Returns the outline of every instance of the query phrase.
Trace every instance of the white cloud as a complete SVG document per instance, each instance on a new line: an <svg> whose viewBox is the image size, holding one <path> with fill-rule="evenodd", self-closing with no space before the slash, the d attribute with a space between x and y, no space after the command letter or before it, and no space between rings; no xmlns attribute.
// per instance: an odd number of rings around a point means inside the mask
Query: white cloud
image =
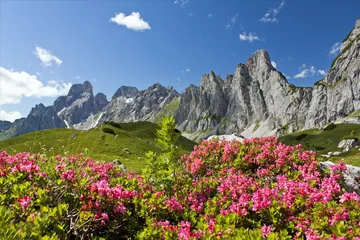
<svg viewBox="0 0 360 240"><path fill-rule="evenodd" d="M236 14L229 20L231 21L225 24L224 25L227 30L232 28L235 24L237 20L238 16L238 14Z"/></svg>
<svg viewBox="0 0 360 240"><path fill-rule="evenodd" d="M0 110L0 120L14 122L15 120L20 118L23 117L21 113L16 111L11 111L7 112L3 110Z"/></svg>
<svg viewBox="0 0 360 240"><path fill-rule="evenodd" d="M285 1L283 0L279 6L278 8L273 8L268 10L260 20L260 22L269 23L279 22L278 21L276 17L278 15L285 4Z"/></svg>
<svg viewBox="0 0 360 240"><path fill-rule="evenodd" d="M190 69L188 68L184 70L187 72L190 72Z"/></svg>
<svg viewBox="0 0 360 240"><path fill-rule="evenodd" d="M191 1L189 0L175 0L174 3L180 5L182 9L183 8L187 5L185 4L187 4Z"/></svg>
<svg viewBox="0 0 360 240"><path fill-rule="evenodd" d="M179 82L181 82L181 79L178 77L175 79Z"/></svg>
<svg viewBox="0 0 360 240"><path fill-rule="evenodd" d="M76 76L76 79L80 79L80 76Z"/></svg>
<svg viewBox="0 0 360 240"><path fill-rule="evenodd" d="M341 43L340 42L336 42L332 47L329 52L330 55L336 55L340 53L341 45Z"/></svg>
<svg viewBox="0 0 360 240"><path fill-rule="evenodd" d="M288 78L288 80L292 78L288 75L284 73L284 74L287 80Z"/></svg>
<svg viewBox="0 0 360 240"><path fill-rule="evenodd" d="M140 13L138 12L132 12L132 14L127 16L123 13L120 13L118 14L114 17L110 19L110 22L114 22L118 24L118 25L122 25L126 27L135 31L139 31L150 30L151 28L148 22L145 22L141 17Z"/></svg>
<svg viewBox="0 0 360 240"><path fill-rule="evenodd" d="M318 72L318 74L325 76L327 74L326 71L319 69Z"/></svg>
<svg viewBox="0 0 360 240"><path fill-rule="evenodd" d="M36 75L31 75L26 72L18 72L10 71L0 66L0 104L15 104L20 103L23 97L53 97L67 94L72 84L70 83L65 83L61 81L53 81L55 80L48 81L45 86L40 80L38 80Z"/></svg>
<svg viewBox="0 0 360 240"><path fill-rule="evenodd" d="M311 66L309 70L312 76L313 75L316 73L316 70L314 66Z"/></svg>
<svg viewBox="0 0 360 240"><path fill-rule="evenodd" d="M304 63L300 66L299 70L301 71L293 77L296 78L305 78L309 76L314 76L316 72L316 68L313 66L307 67L305 63Z"/></svg>
<svg viewBox="0 0 360 240"><path fill-rule="evenodd" d="M191 17L195 14L192 13L188 13L189 17Z"/></svg>
<svg viewBox="0 0 360 240"><path fill-rule="evenodd" d="M34 53L40 60L43 66L52 66L53 62L54 63L59 66L62 64L62 60L61 60L57 57L51 53L52 52L48 50L38 46L37 45Z"/></svg>
<svg viewBox="0 0 360 240"><path fill-rule="evenodd" d="M16 111L13 111L7 112L3 110L0 110L0 120L8 121L13 122L17 119L21 118L22 117L23 117L21 113Z"/></svg>
<svg viewBox="0 0 360 240"><path fill-rule="evenodd" d="M210 12L208 15L209 18L212 18L213 16L212 12L211 14Z"/></svg>
<svg viewBox="0 0 360 240"><path fill-rule="evenodd" d="M272 61L271 62L272 65L275 69L277 66L276 62Z"/></svg>
<svg viewBox="0 0 360 240"><path fill-rule="evenodd" d="M258 41L261 39L255 34L257 33L252 33L246 34L248 33L244 32L240 34L239 37L241 41L247 41L251 42Z"/></svg>
<svg viewBox="0 0 360 240"><path fill-rule="evenodd" d="M309 70L307 69L302 70L300 73L299 73L294 76L295 79L300 78L304 78L308 76Z"/></svg>

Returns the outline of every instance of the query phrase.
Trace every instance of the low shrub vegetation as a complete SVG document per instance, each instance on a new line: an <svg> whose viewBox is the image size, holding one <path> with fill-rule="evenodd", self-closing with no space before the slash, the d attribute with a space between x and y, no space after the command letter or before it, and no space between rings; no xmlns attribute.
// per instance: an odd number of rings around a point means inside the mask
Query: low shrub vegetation
<svg viewBox="0 0 360 240"><path fill-rule="evenodd" d="M179 136L173 131L176 127L171 118L161 123L157 136L162 149L162 154L148 153L148 168L141 174L128 172L113 164L95 161L82 155L55 156L49 157L38 154L19 153L13 156L5 152L0 153L0 239L355 239L360 240L360 196L354 192L347 192L343 177L346 166L343 162L325 170L320 168L314 152L303 150L300 145L292 147L278 142L275 137L244 139L242 143L237 141L203 141L188 155L182 156L179 160L175 159L177 148L174 144Z"/></svg>
<svg viewBox="0 0 360 240"><path fill-rule="evenodd" d="M332 130L336 128L336 124L332 123L331 123L325 127L324 130L324 131L328 131Z"/></svg>
<svg viewBox="0 0 360 240"><path fill-rule="evenodd" d="M114 135L115 135L115 131L111 128L107 127L103 127L105 128L102 128L102 131L106 133L108 133Z"/></svg>

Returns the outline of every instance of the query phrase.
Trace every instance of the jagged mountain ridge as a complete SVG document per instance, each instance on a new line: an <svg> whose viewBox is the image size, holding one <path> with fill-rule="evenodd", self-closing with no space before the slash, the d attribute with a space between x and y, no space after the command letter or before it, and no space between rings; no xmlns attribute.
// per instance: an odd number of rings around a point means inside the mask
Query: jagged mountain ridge
<svg viewBox="0 0 360 240"><path fill-rule="evenodd" d="M297 87L289 83L282 73L276 70L271 64L270 57L266 50L258 50L248 60L246 64L238 64L233 74L228 74L224 81L212 71L202 76L200 86L191 85L180 94L172 87L165 87L160 84L155 84L147 89L140 91L134 87L122 86L115 93L109 103L104 94L100 93L94 96L91 83L87 81L82 84L73 84L67 96L62 96L55 100L54 105L47 107L44 125L36 127L34 114L30 114L27 118L16 120L12 125L18 128L17 134L53 127L78 127L84 122L93 121L86 125L92 127L104 121L128 122L133 121L154 121L161 114L162 110L180 99L180 103L173 112L180 129L193 138L206 137L210 135L236 133L248 136L276 135L308 128L321 127L331 122L344 117L356 110L360 109L360 20L359 18L354 28L344 41L341 47L342 51L334 61L333 65L325 78L315 84L314 88ZM56 124L48 124L52 119L56 119Z"/></svg>

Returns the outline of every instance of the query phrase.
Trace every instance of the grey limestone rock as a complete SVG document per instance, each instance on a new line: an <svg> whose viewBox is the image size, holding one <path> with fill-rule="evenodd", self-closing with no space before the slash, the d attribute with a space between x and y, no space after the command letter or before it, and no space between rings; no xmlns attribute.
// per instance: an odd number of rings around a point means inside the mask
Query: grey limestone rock
<svg viewBox="0 0 360 240"><path fill-rule="evenodd" d="M136 96L136 93L137 95L139 91L138 90L136 87L125 86L121 86L115 93L112 98L113 99L120 97L128 98L132 98Z"/></svg>
<svg viewBox="0 0 360 240"><path fill-rule="evenodd" d="M338 145L338 149L339 148L343 149L343 152L347 152L352 149L359 145L359 144L358 140L354 139L345 139L341 141L340 141Z"/></svg>
<svg viewBox="0 0 360 240"><path fill-rule="evenodd" d="M360 194L360 168L350 165L346 165L347 169L344 173L344 176L345 184L350 192L353 191L358 192L356 193ZM329 167L335 164L329 161L325 161L327 162L320 162L321 167L324 168L331 168Z"/></svg>
<svg viewBox="0 0 360 240"><path fill-rule="evenodd" d="M145 90L139 91L136 95L131 98L127 98L123 96L120 96L112 99L112 101L104 108L102 117L100 122L107 121L123 122L138 121L151 121L161 109L171 102L175 98L179 96L175 89L171 87L167 88L157 83Z"/></svg>

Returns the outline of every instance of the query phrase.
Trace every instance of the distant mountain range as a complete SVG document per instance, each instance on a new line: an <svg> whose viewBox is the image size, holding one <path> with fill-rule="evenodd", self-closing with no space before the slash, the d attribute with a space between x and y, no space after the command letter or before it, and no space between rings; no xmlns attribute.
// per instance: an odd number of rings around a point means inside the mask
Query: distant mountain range
<svg viewBox="0 0 360 240"><path fill-rule="evenodd" d="M255 136L277 135L298 130L324 126L331 122L345 117L351 113L360 109L360 18L352 30L342 43L341 51L334 61L328 74L321 80L315 83L314 87L298 87L290 84L284 75L273 67L268 52L264 50L258 50L248 60L246 64L238 64L233 74L228 74L224 80L212 71L202 76L200 86L190 85L181 95L172 87L165 87L157 83L145 90L140 91L134 87L122 86L118 89L109 101L103 93L97 93L94 97L92 84L86 80L83 84L73 84L67 95L57 98L52 106L37 105L32 109L27 117L19 119L12 123L0 120L1 139L43 129L56 128L90 129L105 121L125 122L136 121L157 121L162 115L167 114L174 116L185 136L195 139L207 137L213 135L237 133L246 137Z"/></svg>

